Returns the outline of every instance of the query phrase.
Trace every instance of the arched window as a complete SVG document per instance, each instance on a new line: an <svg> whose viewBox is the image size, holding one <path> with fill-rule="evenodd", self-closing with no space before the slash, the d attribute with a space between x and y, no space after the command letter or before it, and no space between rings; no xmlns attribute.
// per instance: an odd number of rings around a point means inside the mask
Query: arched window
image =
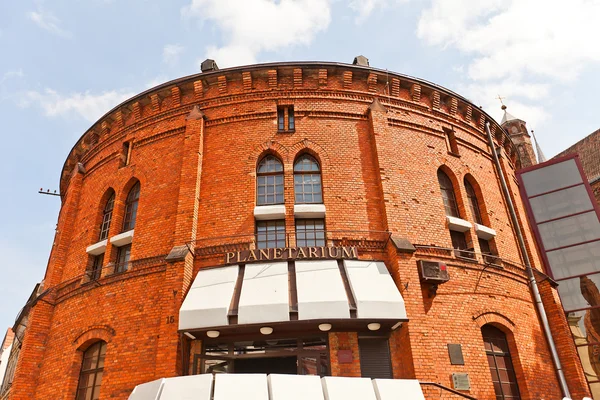
<svg viewBox="0 0 600 400"><path fill-rule="evenodd" d="M90 346L83 354L83 360L79 378L79 381L76 400L98 400L103 373L103 369L105 360L106 348L107 343L103 341L99 341Z"/></svg>
<svg viewBox="0 0 600 400"><path fill-rule="evenodd" d="M515 373L512 363L506 335L499 329L491 325L484 325L481 329L486 353L496 397L497 400L510 399L520 399L520 396Z"/></svg>
<svg viewBox="0 0 600 400"><path fill-rule="evenodd" d="M469 207L472 215L474 219L477 224L483 224L483 219L482 221L481 213L476 194L474 188L470 182L465 177L464 183L467 195Z"/></svg>
<svg viewBox="0 0 600 400"><path fill-rule="evenodd" d="M103 241L108 237L113 210L114 204L115 194L113 190L112 193L107 201L103 210L102 223L101 222L99 241Z"/></svg>
<svg viewBox="0 0 600 400"><path fill-rule="evenodd" d="M134 229L136 221L137 211L140 192L140 184L138 181L130 190L127 197L126 201L124 222L123 227L123 232L125 232Z"/></svg>
<svg viewBox="0 0 600 400"><path fill-rule="evenodd" d="M295 203L322 203L322 191L320 167L317 161L312 156L305 154L298 158L294 165L294 179Z"/></svg>
<svg viewBox="0 0 600 400"><path fill-rule="evenodd" d="M458 207L452 182L446 173L445 173L439 168L437 174L439 184L446 213L446 215L454 217L459 217Z"/></svg>
<svg viewBox="0 0 600 400"><path fill-rule="evenodd" d="M268 155L259 162L257 169L257 205L264 205L283 204L284 202L283 187L283 166L280 160L274 156Z"/></svg>

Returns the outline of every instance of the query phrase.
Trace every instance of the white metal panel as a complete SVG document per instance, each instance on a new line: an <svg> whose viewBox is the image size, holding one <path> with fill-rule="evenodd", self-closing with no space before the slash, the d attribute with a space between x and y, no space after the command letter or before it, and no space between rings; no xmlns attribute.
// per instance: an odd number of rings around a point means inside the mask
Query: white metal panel
<svg viewBox="0 0 600 400"><path fill-rule="evenodd" d="M179 329L191 329L211 327L228 325L228 313L238 275L239 265L209 269L199 271L180 309Z"/></svg>
<svg viewBox="0 0 600 400"><path fill-rule="evenodd" d="M118 247L126 245L132 243L132 242L134 235L134 230L131 230L124 232L114 236L110 238L111 245L112 244Z"/></svg>
<svg viewBox="0 0 600 400"><path fill-rule="evenodd" d="M475 223L475 229L478 237L485 240L489 240L495 237L497 232L493 229L486 226Z"/></svg>
<svg viewBox="0 0 600 400"><path fill-rule="evenodd" d="M286 210L284 205L268 205L266 206L256 206L254 210L254 215L256 220L267 220L284 219Z"/></svg>
<svg viewBox="0 0 600 400"><path fill-rule="evenodd" d="M134 388L133 392L129 396L128 400L158 400L161 387L164 384L165 378L162 378L157 380L138 385Z"/></svg>
<svg viewBox="0 0 600 400"><path fill-rule="evenodd" d="M412 400L425 400L420 384L417 380L401 379L374 379L373 384L375 391L378 400L395 400L399 399Z"/></svg>
<svg viewBox="0 0 600 400"><path fill-rule="evenodd" d="M465 232L471 229L472 228L472 224L468 221L455 217L451 216L447 216L448 228L455 231L461 232Z"/></svg>
<svg viewBox="0 0 600 400"><path fill-rule="evenodd" d="M337 318L350 318L348 299L337 262L333 260L320 261L296 261L295 265L298 302L298 306L299 320L303 320Z"/></svg>
<svg viewBox="0 0 600 400"><path fill-rule="evenodd" d="M247 324L267 322L289 321L289 289L288 266L287 262L277 262L273 263L246 264L238 309L238 324Z"/></svg>
<svg viewBox="0 0 600 400"><path fill-rule="evenodd" d="M596 241L545 253L546 254L551 268L554 274L554 279L559 279L591 273L600 272L600 241Z"/></svg>
<svg viewBox="0 0 600 400"><path fill-rule="evenodd" d="M108 240L106 239L91 245L86 248L86 252L91 255L95 255L93 256L99 255L105 253L107 245Z"/></svg>
<svg viewBox="0 0 600 400"><path fill-rule="evenodd" d="M324 204L295 204L294 207L294 214L296 218L324 218L326 213L326 208Z"/></svg>
<svg viewBox="0 0 600 400"><path fill-rule="evenodd" d="M527 172L521 175L527 194L529 197L554 190L577 184L582 182L582 178L574 159L570 159L565 161Z"/></svg>
<svg viewBox="0 0 600 400"><path fill-rule="evenodd" d="M387 268L383 262L375 261L343 260L347 273L349 283L356 301L357 309L357 317L363 319L407 319L404 301Z"/></svg>
<svg viewBox="0 0 600 400"><path fill-rule="evenodd" d="M214 400L269 400L267 377L266 374L217 374L215 377L215 383Z"/></svg>
<svg viewBox="0 0 600 400"><path fill-rule="evenodd" d="M587 213L577 215L556 220L538 225L538 229L544 246L547 251L557 248L598 239L600 238L600 223L594 210Z"/></svg>
<svg viewBox="0 0 600 400"><path fill-rule="evenodd" d="M291 375L269 374L268 379L270 400L324 400L323 390L319 376L299 375Z"/></svg>
<svg viewBox="0 0 600 400"><path fill-rule="evenodd" d="M545 221L593 209L593 205L585 185L580 185L532 198L529 201L533 212L533 216L538 223Z"/></svg>
<svg viewBox="0 0 600 400"><path fill-rule="evenodd" d="M377 400L371 378L339 377L323 377L321 380L323 385L324 395L326 400Z"/></svg>
<svg viewBox="0 0 600 400"><path fill-rule="evenodd" d="M202 374L198 375L184 376L165 379L159 400L210 400L213 381L213 374Z"/></svg>

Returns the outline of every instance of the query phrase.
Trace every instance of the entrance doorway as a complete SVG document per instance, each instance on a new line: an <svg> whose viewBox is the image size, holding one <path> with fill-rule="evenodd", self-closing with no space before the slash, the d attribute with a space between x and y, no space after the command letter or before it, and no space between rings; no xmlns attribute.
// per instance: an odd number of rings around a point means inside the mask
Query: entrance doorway
<svg viewBox="0 0 600 400"><path fill-rule="evenodd" d="M326 336L304 338L273 338L256 340L224 342L212 341L204 341L201 354L194 354L192 372L194 374L209 373L266 373L326 376L330 374L327 340Z"/></svg>

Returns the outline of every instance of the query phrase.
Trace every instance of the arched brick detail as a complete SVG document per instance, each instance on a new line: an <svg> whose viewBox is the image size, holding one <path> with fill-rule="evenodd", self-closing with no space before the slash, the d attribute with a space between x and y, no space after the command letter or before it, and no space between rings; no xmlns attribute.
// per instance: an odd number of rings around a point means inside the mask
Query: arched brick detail
<svg viewBox="0 0 600 400"><path fill-rule="evenodd" d="M275 141L270 140L259 145L255 147L248 158L249 169L251 170L253 175L255 175L258 164L262 158L268 154L272 154L280 159L284 165L284 171L286 168L286 166L289 162L289 152L288 148Z"/></svg>
<svg viewBox="0 0 600 400"><path fill-rule="evenodd" d="M322 171L330 166L330 162L329 157L325 149L318 144L308 139L305 139L291 146L289 153L293 155L292 164L301 154L307 153L316 158L320 165Z"/></svg>
<svg viewBox="0 0 600 400"><path fill-rule="evenodd" d="M511 319L495 311L485 311L473 316L474 321L481 329L485 324L490 324L495 326L502 330L506 333L511 333L515 330L516 325Z"/></svg>
<svg viewBox="0 0 600 400"><path fill-rule="evenodd" d="M101 340L110 343L112 338L115 334L115 330L111 327L107 325L95 325L89 327L78 335L74 340L73 343L76 350L84 351L92 344L97 341Z"/></svg>

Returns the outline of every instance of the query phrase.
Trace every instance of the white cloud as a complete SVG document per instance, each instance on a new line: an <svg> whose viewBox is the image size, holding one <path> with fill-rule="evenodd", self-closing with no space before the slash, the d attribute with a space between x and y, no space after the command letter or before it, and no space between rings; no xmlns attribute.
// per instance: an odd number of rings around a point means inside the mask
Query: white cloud
<svg viewBox="0 0 600 400"><path fill-rule="evenodd" d="M131 92L122 90L118 91L108 91L97 94L93 94L89 92L79 93L74 93L67 95L60 94L52 89L46 88L43 92L33 91L26 92L19 104L22 107L28 107L35 104L41 107L45 115L49 117L67 117L75 115L83 118L88 121L94 122L105 113L123 101L135 95L135 92Z"/></svg>
<svg viewBox="0 0 600 400"><path fill-rule="evenodd" d="M600 62L600 47L597 42L597 17L600 13L600 0L573 0L566 2L542 0L481 0L474 2L467 0L433 0L431 7L423 11L418 26L417 34L429 44L456 48L462 52L472 54L474 58L468 69L469 77L479 80L502 79L508 77L520 77L531 74L560 81L576 79L584 66L594 62Z"/></svg>
<svg viewBox="0 0 600 400"><path fill-rule="evenodd" d="M549 104L556 86L576 80L584 68L600 61L600 48L597 44L597 17L600 13L600 0L573 0L566 2L555 0L482 0L475 2L467 0L432 0L430 6L422 11L416 34L429 45L455 49L472 58L465 65L465 73L455 70L462 83L458 85L462 93L484 107L499 121L502 116L497 95L502 95L512 114L526 120L530 128L548 124L551 117L540 104Z"/></svg>
<svg viewBox="0 0 600 400"><path fill-rule="evenodd" d="M263 51L275 51L290 46L310 44L318 32L325 30L329 25L331 18L331 0L281 0L277 2L270 0L192 0L190 4L181 10L182 18L196 17L203 21L213 21L224 34L226 44L220 47L215 46L207 48L207 57L216 59L220 67L225 67L256 62L256 55Z"/></svg>
<svg viewBox="0 0 600 400"><path fill-rule="evenodd" d="M349 2L349 7L353 10L358 14L355 20L357 24L363 23L371 14L376 8L383 8L387 7L392 3L403 3L409 1L407 0L351 0Z"/></svg>
<svg viewBox="0 0 600 400"><path fill-rule="evenodd" d="M166 44L163 49L163 62L170 65L177 64L179 60L181 54L185 49L183 45L177 44Z"/></svg>
<svg viewBox="0 0 600 400"><path fill-rule="evenodd" d="M19 69L15 70L10 70L4 73L0 79L0 85L12 78L20 78L24 77L24 74L22 69Z"/></svg>
<svg viewBox="0 0 600 400"><path fill-rule="evenodd" d="M27 14L28 18L41 28L56 35L63 37L71 37L71 33L67 31L60 27L61 21L49 11L45 10L39 5L37 11L31 11Z"/></svg>

